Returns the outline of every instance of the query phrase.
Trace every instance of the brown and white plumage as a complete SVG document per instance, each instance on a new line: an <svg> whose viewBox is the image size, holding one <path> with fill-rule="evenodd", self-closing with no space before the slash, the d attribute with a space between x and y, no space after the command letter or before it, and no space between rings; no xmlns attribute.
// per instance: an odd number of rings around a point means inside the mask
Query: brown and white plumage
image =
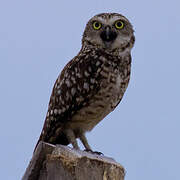
<svg viewBox="0 0 180 180"><path fill-rule="evenodd" d="M72 59L64 68L55 83L50 100L47 114L43 129L38 142L43 141L54 144L60 144L67 145L71 143L75 149L80 149L75 138L80 138L80 139L87 150L91 150L89 145L85 136L85 132L89 131L116 107L121 100L127 87L130 78L131 58L130 52L135 40L132 26L128 20L122 15L115 13L102 13L104 14L99 14L90 19L86 26L83 36L81 49L77 56ZM115 25L116 22L120 22L119 27ZM123 28L118 28L122 25L123 23ZM101 27L98 27L99 23Z"/></svg>

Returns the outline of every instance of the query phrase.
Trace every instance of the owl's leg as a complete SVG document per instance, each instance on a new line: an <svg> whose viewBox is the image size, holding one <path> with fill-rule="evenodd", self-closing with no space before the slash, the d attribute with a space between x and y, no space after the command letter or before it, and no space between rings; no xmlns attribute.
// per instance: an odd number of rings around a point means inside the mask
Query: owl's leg
<svg viewBox="0 0 180 180"><path fill-rule="evenodd" d="M92 151L92 150L89 144L88 143L87 139L84 133L82 133L82 135L81 133L79 137L84 146L87 152L88 151Z"/></svg>
<svg viewBox="0 0 180 180"><path fill-rule="evenodd" d="M84 133L81 133L79 136L79 137L85 148L85 151L88 152L99 155L103 155L103 153L96 151L92 151L92 150L89 144L88 143L87 139Z"/></svg>
<svg viewBox="0 0 180 180"><path fill-rule="evenodd" d="M79 147L74 133L73 130L69 129L66 129L65 132L67 138L70 144L71 143L73 147L73 148L77 149L81 149Z"/></svg>

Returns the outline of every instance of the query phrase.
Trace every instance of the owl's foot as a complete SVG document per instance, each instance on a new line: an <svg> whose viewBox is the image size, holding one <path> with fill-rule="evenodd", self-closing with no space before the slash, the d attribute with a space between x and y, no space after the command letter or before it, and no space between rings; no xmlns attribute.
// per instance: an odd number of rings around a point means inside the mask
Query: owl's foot
<svg viewBox="0 0 180 180"><path fill-rule="evenodd" d="M83 151L88 152L94 154L101 155L105 155L102 153L97 151L93 151L89 149L86 149Z"/></svg>
<svg viewBox="0 0 180 180"><path fill-rule="evenodd" d="M95 151L92 152L95 154L100 155L105 155L101 152Z"/></svg>

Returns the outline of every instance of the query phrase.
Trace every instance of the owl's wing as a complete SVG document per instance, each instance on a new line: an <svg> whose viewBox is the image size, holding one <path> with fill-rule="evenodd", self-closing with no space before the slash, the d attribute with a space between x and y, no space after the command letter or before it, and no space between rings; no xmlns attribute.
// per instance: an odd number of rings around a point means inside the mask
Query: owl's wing
<svg viewBox="0 0 180 180"><path fill-rule="evenodd" d="M99 89L98 76L99 71L98 70L101 64L99 61L97 64L97 60L91 57L86 54L86 55L77 56L67 64L56 81L51 95L47 114L46 118L41 135L38 142L41 140L54 144L58 144L57 143L66 145L69 144L68 140L63 134L63 129L66 123L71 120L72 116L79 110L84 106L88 105L89 99L97 93Z"/></svg>

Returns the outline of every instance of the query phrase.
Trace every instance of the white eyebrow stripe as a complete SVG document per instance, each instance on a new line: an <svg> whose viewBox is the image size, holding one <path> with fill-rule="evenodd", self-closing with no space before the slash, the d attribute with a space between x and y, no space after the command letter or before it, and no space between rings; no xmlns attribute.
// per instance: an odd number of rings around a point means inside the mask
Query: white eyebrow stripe
<svg viewBox="0 0 180 180"><path fill-rule="evenodd" d="M101 17L98 17L94 19L104 24L106 24L111 25L115 23L115 21L120 20L122 20L128 22L128 20L126 18L118 16L114 16L116 17L113 17L109 19Z"/></svg>

